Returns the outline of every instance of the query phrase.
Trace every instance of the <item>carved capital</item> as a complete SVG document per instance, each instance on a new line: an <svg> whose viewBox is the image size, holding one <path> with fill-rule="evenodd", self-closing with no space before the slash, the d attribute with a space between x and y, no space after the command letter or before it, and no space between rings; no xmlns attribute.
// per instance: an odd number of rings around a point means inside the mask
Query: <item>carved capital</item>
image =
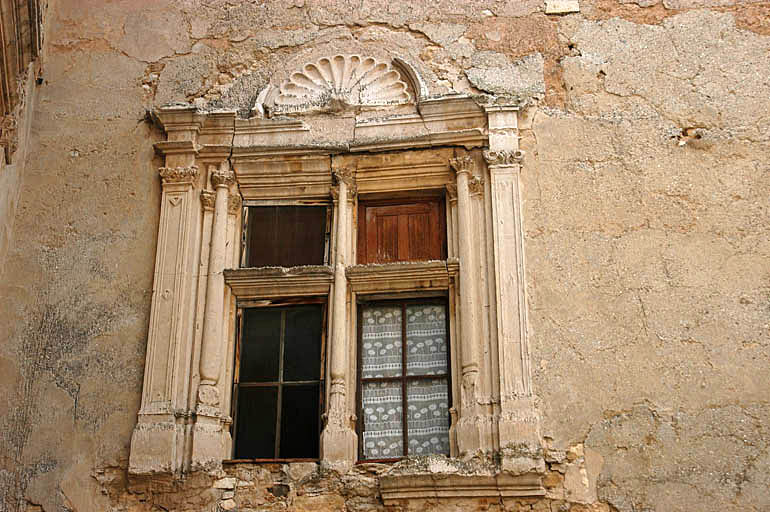
<svg viewBox="0 0 770 512"><path fill-rule="evenodd" d="M200 198L204 209L207 210L212 210L214 209L216 193L209 191L205 190L201 192Z"/></svg>
<svg viewBox="0 0 770 512"><path fill-rule="evenodd" d="M449 164L451 169L458 175L464 173L472 174L475 169L475 162L471 157L466 155L450 159Z"/></svg>
<svg viewBox="0 0 770 512"><path fill-rule="evenodd" d="M222 187L226 187L235 182L235 178L234 174L231 170L222 167L218 168L214 166L210 166L209 168L211 183L214 188Z"/></svg>
<svg viewBox="0 0 770 512"><path fill-rule="evenodd" d="M199 170L197 166L193 165L194 166L180 167L163 167L159 168L159 173L164 184L171 183L193 183L198 176Z"/></svg>
<svg viewBox="0 0 770 512"><path fill-rule="evenodd" d="M524 152L521 150L510 151L506 150L499 151L485 150L483 154L488 166L506 166L519 165L524 157Z"/></svg>
<svg viewBox="0 0 770 512"><path fill-rule="evenodd" d="M484 190L484 181L483 177L477 175L472 177L469 181L469 190L471 195L481 195Z"/></svg>
<svg viewBox="0 0 770 512"><path fill-rule="evenodd" d="M242 206L242 199L240 195L236 193L231 194L228 200L228 213L231 215L236 215L240 210Z"/></svg>
<svg viewBox="0 0 770 512"><path fill-rule="evenodd" d="M350 168L346 167L336 167L332 169L332 174L336 183L343 182L349 187L353 187L355 185L354 178L354 170Z"/></svg>
<svg viewBox="0 0 770 512"><path fill-rule="evenodd" d="M449 183L446 185L447 195L449 199L449 200L453 202L457 200L457 185L454 183Z"/></svg>

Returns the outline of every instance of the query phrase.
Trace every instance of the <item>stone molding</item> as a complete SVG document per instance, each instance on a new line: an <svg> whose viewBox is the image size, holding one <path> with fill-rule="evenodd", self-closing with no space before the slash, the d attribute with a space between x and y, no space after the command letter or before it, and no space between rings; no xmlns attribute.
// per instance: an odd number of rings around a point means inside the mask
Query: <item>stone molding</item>
<svg viewBox="0 0 770 512"><path fill-rule="evenodd" d="M545 490L541 482L541 476L536 473L530 473L519 475L512 475L504 473L499 473L491 475L466 475L453 472L441 472L443 473L420 474L385 475L380 478L380 490L385 506L398 504L398 500L414 499L463 498L498 498L537 496L545 496Z"/></svg>
<svg viewBox="0 0 770 512"><path fill-rule="evenodd" d="M381 291L446 290L456 277L459 270L459 265L457 260L445 261L409 262L400 263L355 265L347 267L346 276L350 284L351 290L356 293L373 293Z"/></svg>
<svg viewBox="0 0 770 512"><path fill-rule="evenodd" d="M169 167L163 167L159 168L159 173L164 184L171 183L194 183L199 174L199 168L194 165L189 166Z"/></svg>

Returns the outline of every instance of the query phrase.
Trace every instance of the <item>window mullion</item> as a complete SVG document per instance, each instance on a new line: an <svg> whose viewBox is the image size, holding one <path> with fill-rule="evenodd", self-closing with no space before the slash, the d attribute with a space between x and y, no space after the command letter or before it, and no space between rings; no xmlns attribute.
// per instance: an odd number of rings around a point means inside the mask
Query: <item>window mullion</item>
<svg viewBox="0 0 770 512"><path fill-rule="evenodd" d="M276 427L275 442L275 459L280 457L281 424L282 410L282 392L284 376L284 353L285 339L286 317L286 311L285 309L281 311L279 347L279 364L277 398Z"/></svg>

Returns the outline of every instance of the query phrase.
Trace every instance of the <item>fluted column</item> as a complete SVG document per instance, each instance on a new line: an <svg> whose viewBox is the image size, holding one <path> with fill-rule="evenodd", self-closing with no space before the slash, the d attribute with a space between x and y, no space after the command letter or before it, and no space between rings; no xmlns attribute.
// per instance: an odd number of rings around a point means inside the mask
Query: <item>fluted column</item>
<svg viewBox="0 0 770 512"><path fill-rule="evenodd" d="M347 168L334 168L333 175L337 185L333 192L336 197L336 237L334 263L334 281L332 301L332 333L330 341L330 396L326 423L321 438L321 456L324 464L335 469L344 471L355 462L357 437L352 428L350 414L347 410L346 403L347 386L346 375L348 347L347 340L347 281L345 273L349 228L348 193L354 187L352 170Z"/></svg>
<svg viewBox="0 0 770 512"><path fill-rule="evenodd" d="M193 436L192 464L194 468L208 467L219 464L225 455L223 452L227 434L222 428L221 419L222 415L218 385L222 368L222 353L226 345L223 339L224 302L225 288L223 273L226 259L227 223L229 196L229 187L234 181L234 174L229 168L228 162L223 162L220 167L209 165L210 184L214 189L214 208L211 232L203 323L203 330L199 365L200 379L197 396L197 416Z"/></svg>
<svg viewBox="0 0 770 512"><path fill-rule="evenodd" d="M476 164L470 156L463 156L450 160L450 166L456 174L457 206L460 271L460 340L462 381L461 388L461 403L460 418L455 429L460 457L468 458L476 455L483 450L484 442L482 433L483 429L478 400L479 366L479 351L477 331L476 304L476 286L474 277L476 269L473 243L471 206L469 184Z"/></svg>

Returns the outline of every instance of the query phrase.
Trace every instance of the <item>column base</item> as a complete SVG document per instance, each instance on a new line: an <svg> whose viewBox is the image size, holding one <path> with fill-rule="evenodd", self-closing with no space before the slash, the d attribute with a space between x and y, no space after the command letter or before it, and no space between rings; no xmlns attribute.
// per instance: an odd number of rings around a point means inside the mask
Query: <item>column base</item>
<svg viewBox="0 0 770 512"><path fill-rule="evenodd" d="M480 414L461 417L454 428L454 434L456 437L459 455L462 459L468 459L478 456L483 456L494 451L494 423L492 415Z"/></svg>
<svg viewBox="0 0 770 512"><path fill-rule="evenodd" d="M358 438L355 432L349 428L337 425L327 424L322 433L320 441L321 455L321 461L323 466L334 470L343 473L347 472L355 462L357 458L357 448Z"/></svg>
<svg viewBox="0 0 770 512"><path fill-rule="evenodd" d="M228 457L228 449L231 445L231 437L229 431L223 427L222 417L211 415L204 415L199 411L194 425L192 429L192 444L191 469L208 471L221 468L223 460Z"/></svg>
<svg viewBox="0 0 770 512"><path fill-rule="evenodd" d="M128 470L130 474L141 475L162 473L171 474L177 474L182 472L185 432L185 422L178 422L174 416L169 414L154 414L148 415L140 413L137 424L132 432Z"/></svg>
<svg viewBox="0 0 770 512"><path fill-rule="evenodd" d="M502 457L502 470L514 474L523 474L533 472L542 474L545 470L544 452L540 429L540 417L531 398L521 398L504 402L499 420L500 449Z"/></svg>

